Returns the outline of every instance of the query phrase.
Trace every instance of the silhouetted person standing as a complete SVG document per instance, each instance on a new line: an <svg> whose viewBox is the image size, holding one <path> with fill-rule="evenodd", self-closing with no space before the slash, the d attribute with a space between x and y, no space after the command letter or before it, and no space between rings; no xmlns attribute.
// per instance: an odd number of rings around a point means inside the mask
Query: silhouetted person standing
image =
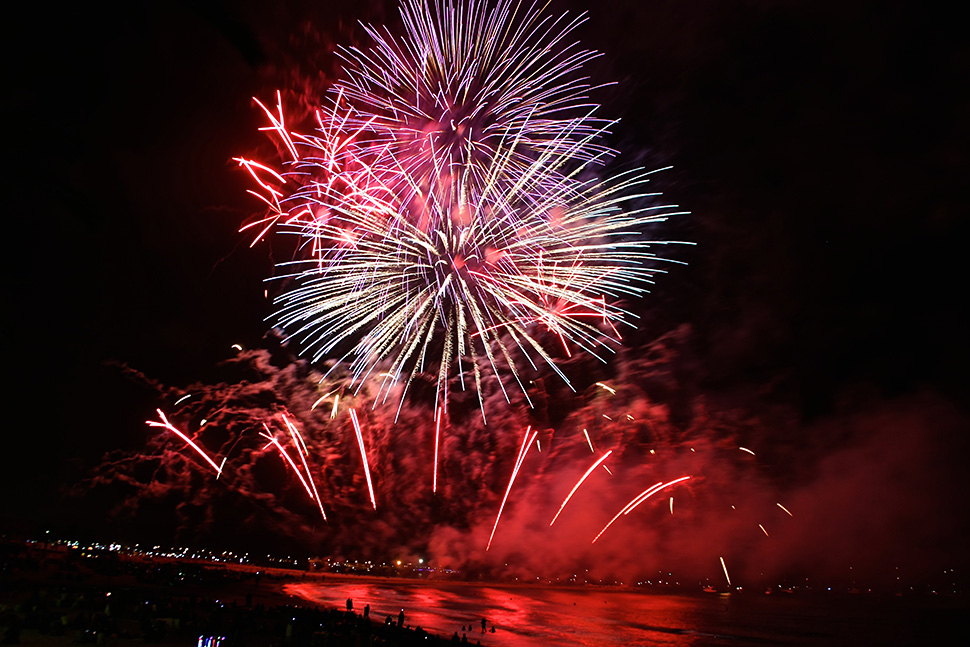
<svg viewBox="0 0 970 647"><path fill-rule="evenodd" d="M398 626L403 628L405 615L403 608L402 608L398 616Z"/></svg>

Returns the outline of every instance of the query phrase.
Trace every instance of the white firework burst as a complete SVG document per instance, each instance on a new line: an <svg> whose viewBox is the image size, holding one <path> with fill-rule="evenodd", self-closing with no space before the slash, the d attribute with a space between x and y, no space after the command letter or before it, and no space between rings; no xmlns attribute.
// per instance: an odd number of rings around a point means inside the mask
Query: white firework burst
<svg viewBox="0 0 970 647"><path fill-rule="evenodd" d="M416 198L423 202L430 193L445 199L454 191L465 202L476 204L490 183L503 183L502 192L512 187L526 174L535 174L535 160L545 160L539 184L562 184L577 166L607 157L613 152L597 141L610 122L593 116L598 106L589 99L589 81L580 75L582 65L598 55L569 40L584 17L548 16L539 7L512 0L500 0L491 7L477 0L458 3L426 0L408 0L400 8L405 33L399 38L386 29L364 26L374 42L369 49L344 48L345 76L335 86L357 110L351 121L365 129L370 138L360 143L366 153L383 152L374 170L386 172L386 181L406 201ZM498 156L505 157L500 165L494 163Z"/></svg>
<svg viewBox="0 0 970 647"><path fill-rule="evenodd" d="M274 228L300 237L300 257L283 265L285 283L274 318L315 362L329 360L348 368L354 384L377 378L386 397L394 383L403 385L402 402L417 373L437 373L437 397L446 408L452 370L475 386L480 398L486 365L504 392L503 376L512 376L528 398L521 376L522 367L547 363L569 384L553 355L577 348L603 359L619 340L618 326L633 325L634 314L621 305L623 299L643 295L658 269L654 246L663 242L645 240L645 227L677 213L675 205L654 204L658 194L645 192L648 172L632 171L606 180L590 179L589 170L610 152L596 141L606 123L592 117L588 83L575 73L593 54L565 41L579 20L542 18L541 10L502 0L491 11L475 0L458 6L412 0L402 7L406 36L397 38L369 27L376 44L370 51L347 50L347 77L337 83L334 99L318 111L313 135L293 133L285 124L280 99L275 112L260 104L290 158L280 172L252 160L239 159L260 186L254 193L270 207L267 216L246 227L262 227L258 238Z"/></svg>

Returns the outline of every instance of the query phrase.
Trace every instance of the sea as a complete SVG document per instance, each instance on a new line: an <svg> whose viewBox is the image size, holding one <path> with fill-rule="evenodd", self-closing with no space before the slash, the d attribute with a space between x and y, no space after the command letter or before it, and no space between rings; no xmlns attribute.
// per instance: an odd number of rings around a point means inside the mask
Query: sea
<svg viewBox="0 0 970 647"><path fill-rule="evenodd" d="M418 581L337 579L328 577L324 582L286 584L285 592L327 607L344 608L349 597L358 613L369 603L371 619L380 622L390 615L395 621L403 608L406 624L446 637L467 635L469 643L495 647L604 646L614 645L671 647L758 646L937 646L970 643L970 607L967 599L938 596L890 596L808 593L666 593L425 582ZM497 631L481 634L481 618Z"/></svg>

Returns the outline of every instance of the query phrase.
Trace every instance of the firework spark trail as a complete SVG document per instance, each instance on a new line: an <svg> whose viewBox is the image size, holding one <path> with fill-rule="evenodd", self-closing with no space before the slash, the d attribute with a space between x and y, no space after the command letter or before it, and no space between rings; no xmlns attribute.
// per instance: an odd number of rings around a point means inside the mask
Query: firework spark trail
<svg viewBox="0 0 970 647"><path fill-rule="evenodd" d="M743 447L739 447L738 449L751 455L753 456L757 455L753 451L747 448Z"/></svg>
<svg viewBox="0 0 970 647"><path fill-rule="evenodd" d="M302 436L302 435L293 423L285 413L281 414L281 418L290 434L292 442L297 449L299 454L302 449L302 453L309 457L309 451Z"/></svg>
<svg viewBox="0 0 970 647"><path fill-rule="evenodd" d="M652 486L633 499L610 520L599 533L594 538L591 543L595 543L603 533L641 497L648 496L658 490L664 483L661 481Z"/></svg>
<svg viewBox="0 0 970 647"><path fill-rule="evenodd" d="M374 510L376 510L376 501L367 457L359 421L355 409L349 409L350 415L357 439L361 456L370 498Z"/></svg>
<svg viewBox="0 0 970 647"><path fill-rule="evenodd" d="M285 178L274 170L267 166L256 161L243 158L233 158L239 165L247 170L256 183L267 195L253 190L246 191L266 204L269 210L269 215L241 227L239 231L242 232L262 225L262 228L250 243L250 247L254 246L286 215L280 204L280 198L284 196L282 192L274 188L261 178L258 171L262 171L270 175L272 179L282 184L286 184Z"/></svg>
<svg viewBox="0 0 970 647"><path fill-rule="evenodd" d="M530 433L531 425L526 430L522 445L519 452L515 466L513 470L501 504L486 547L486 553L489 549L491 544L506 502L517 474L532 443L538 435L537 431Z"/></svg>
<svg viewBox="0 0 970 647"><path fill-rule="evenodd" d="M628 514L646 500L655 494L667 488L691 478L690 476L684 476L667 483L659 482L641 493L633 499L610 520L594 538L591 543L595 543L605 532L620 516Z"/></svg>
<svg viewBox="0 0 970 647"><path fill-rule="evenodd" d="M611 395L615 395L616 391L615 389L601 382L597 382L596 385L609 392Z"/></svg>
<svg viewBox="0 0 970 647"><path fill-rule="evenodd" d="M732 586L730 577L723 557L719 557L721 565L727 581L728 587Z"/></svg>
<svg viewBox="0 0 970 647"><path fill-rule="evenodd" d="M784 506L780 503L776 503L777 506L787 514L791 517L793 517L793 514Z"/></svg>
<svg viewBox="0 0 970 647"><path fill-rule="evenodd" d="M331 218L330 208L338 208L341 199L353 204L357 209L373 214L393 211L393 206L385 200L395 201L388 189L375 177L369 165L354 154L350 145L357 133L346 135L340 131L348 116L340 114L340 96L332 106L316 113L320 136L310 136L288 131L284 127L282 101L277 91L277 117L258 100L253 98L269 118L272 125L259 130L276 132L293 159L289 164L294 170L280 173L261 163L243 158L233 158L248 171L259 187L259 191L247 191L268 206L268 215L240 227L241 232L257 227L262 227L253 239L250 246L256 245L274 227L280 226L303 235L311 244L311 256L322 262L323 250L319 243L318 226ZM291 179L287 193L271 183L287 184L287 176ZM294 142L294 138L309 154L302 157Z"/></svg>
<svg viewBox="0 0 970 647"><path fill-rule="evenodd" d="M591 441L590 437L586 428L583 428L583 433L592 453L595 453L595 450Z"/></svg>
<svg viewBox="0 0 970 647"><path fill-rule="evenodd" d="M663 481L658 483L643 492L632 500L623 508L621 510L619 514L627 514L635 508L639 506L642 502L651 497L662 489L664 485Z"/></svg>
<svg viewBox="0 0 970 647"><path fill-rule="evenodd" d="M766 537L770 537L769 533L767 531L763 526L763 525L759 523L758 526L762 531L765 535Z"/></svg>
<svg viewBox="0 0 970 647"><path fill-rule="evenodd" d="M625 515L631 512L648 498L660 491L661 491L681 482L685 481L691 478L690 476L684 476L661 485L658 489L652 491L645 495L642 495L636 499L621 511Z"/></svg>
<svg viewBox="0 0 970 647"><path fill-rule="evenodd" d="M568 494L555 515L549 525L552 526L556 521L567 504L574 494L595 469L608 457L611 455L613 450L610 450L591 465Z"/></svg>
<svg viewBox="0 0 970 647"><path fill-rule="evenodd" d="M260 435L268 440L270 444L276 447L282 457L292 468L296 474L311 500L315 498L312 490L296 464L285 449L265 423L262 423L266 433L260 433ZM299 448L297 450L299 454Z"/></svg>
<svg viewBox="0 0 970 647"><path fill-rule="evenodd" d="M335 393L332 391L325 394L314 401L310 408L311 411L316 409L327 397Z"/></svg>
<svg viewBox="0 0 970 647"><path fill-rule="evenodd" d="M317 504L319 510L324 521L328 521L316 486L310 469L306 459L310 455L302 436L296 427L284 413L282 418L288 429L295 443L298 438L304 452L298 452L312 490L312 497Z"/></svg>
<svg viewBox="0 0 970 647"><path fill-rule="evenodd" d="M148 426L165 428L172 432L181 438L191 447L209 464L213 467L216 472L217 476L221 476L222 468L213 461L204 450L185 434L175 427L166 417L164 413L160 409L156 409L161 422L151 421L145 421Z"/></svg>
<svg viewBox="0 0 970 647"><path fill-rule="evenodd" d="M437 489L438 463L439 445L440 429L442 414L442 408L438 407L435 423L434 461L433 464L433 493L436 493Z"/></svg>

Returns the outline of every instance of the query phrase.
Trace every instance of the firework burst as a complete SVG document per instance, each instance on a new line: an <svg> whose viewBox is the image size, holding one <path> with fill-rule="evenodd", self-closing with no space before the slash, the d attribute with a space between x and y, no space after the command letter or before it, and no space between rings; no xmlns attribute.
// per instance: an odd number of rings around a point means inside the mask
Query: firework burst
<svg viewBox="0 0 970 647"><path fill-rule="evenodd" d="M503 192L533 172L535 159L546 159L541 182L551 185L568 180L565 170L571 162L589 163L610 156L612 151L596 141L609 122L592 116L598 107L589 98L590 85L580 74L582 66L597 55L569 40L584 17L548 16L538 7L511 0L499 0L492 9L477 0L456 4L425 0L409 0L400 7L404 33L400 38L386 29L364 27L374 42L369 49L345 48L346 77L336 85L356 109L351 122L371 135L363 146L364 152L383 159L376 165L403 199L424 201L431 194L443 200L456 193L467 203L476 204L492 183L501 183ZM505 161L495 175L496 158Z"/></svg>
<svg viewBox="0 0 970 647"><path fill-rule="evenodd" d="M541 11L501 1L492 12L472 1L462 8L413 1L401 8L407 34L399 39L369 27L376 44L370 51L345 50L348 67L331 103L316 112L316 133L307 136L288 129L279 97L275 112L260 104L289 159L280 172L252 160L237 158L257 182L255 193L268 207L268 214L243 228L258 230L256 241L274 229L300 237L300 257L283 264L283 286L275 319L314 361L348 365L352 385L378 378L380 398L402 384L402 402L416 374L437 373L437 400L447 408L449 376L456 371L463 388L473 383L481 401L483 374L492 374L503 392L507 375L526 393L520 370L546 363L567 382L546 339L552 339L568 357L574 347L604 360L620 340L619 328L636 319L622 301L645 293L660 261L643 235L645 226L676 214L676 205L658 205L644 186L650 173L633 170L604 181L588 178L588 167L609 152L595 141L604 126L584 101L588 84L574 73L594 54L564 42L579 21L542 17Z"/></svg>

